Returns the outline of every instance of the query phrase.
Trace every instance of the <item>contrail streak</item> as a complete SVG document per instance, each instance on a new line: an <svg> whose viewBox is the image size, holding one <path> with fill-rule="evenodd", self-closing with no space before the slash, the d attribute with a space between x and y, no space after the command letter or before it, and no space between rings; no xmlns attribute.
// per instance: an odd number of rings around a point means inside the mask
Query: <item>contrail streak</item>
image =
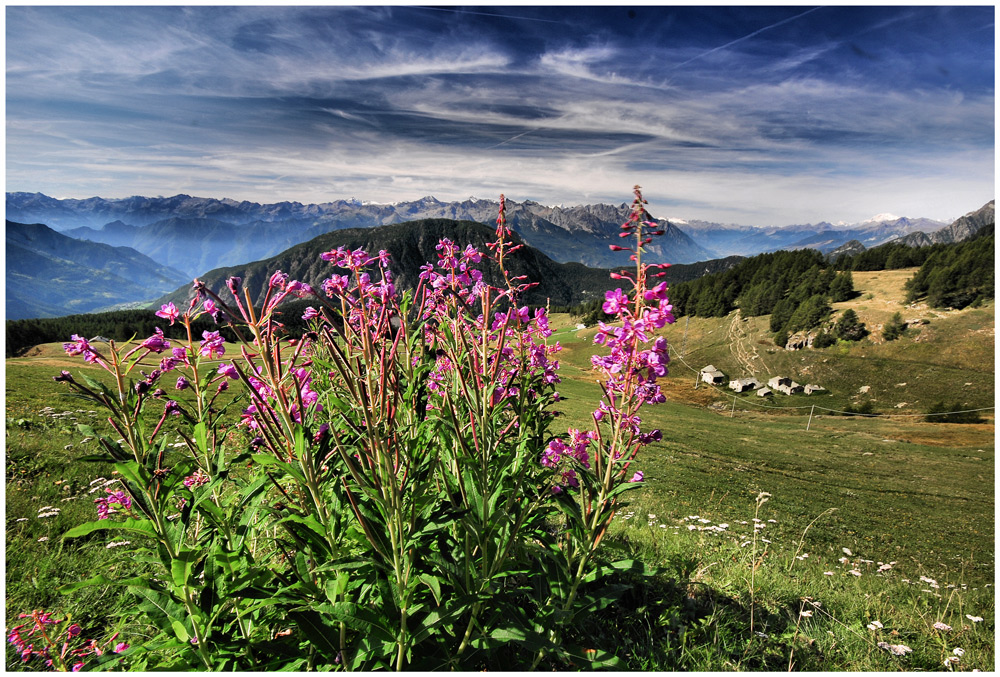
<svg viewBox="0 0 1000 677"><path fill-rule="evenodd" d="M814 7L802 13L757 30L747 35L732 41L726 44L709 50L705 52L674 66L675 69L686 65L694 61L714 53L728 48L753 37L763 32L780 26L798 19L823 7Z"/></svg>

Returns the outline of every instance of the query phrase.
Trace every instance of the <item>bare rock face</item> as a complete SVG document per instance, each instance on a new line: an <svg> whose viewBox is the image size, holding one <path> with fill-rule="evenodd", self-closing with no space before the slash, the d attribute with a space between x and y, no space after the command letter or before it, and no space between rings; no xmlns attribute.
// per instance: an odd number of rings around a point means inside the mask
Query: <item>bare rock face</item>
<svg viewBox="0 0 1000 677"><path fill-rule="evenodd" d="M785 345L785 349L791 351L807 348L811 348L816 336L816 332L804 332L797 332L789 337Z"/></svg>

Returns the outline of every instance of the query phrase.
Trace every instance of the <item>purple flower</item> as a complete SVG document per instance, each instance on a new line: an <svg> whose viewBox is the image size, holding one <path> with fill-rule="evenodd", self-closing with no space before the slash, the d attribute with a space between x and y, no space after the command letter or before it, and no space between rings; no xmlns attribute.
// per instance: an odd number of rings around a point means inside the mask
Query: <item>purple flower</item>
<svg viewBox="0 0 1000 677"><path fill-rule="evenodd" d="M205 330L203 333L203 339L201 342L200 354L205 357L213 358L217 356L220 357L224 355L225 351L223 344L225 340L218 331L212 332Z"/></svg>
<svg viewBox="0 0 1000 677"><path fill-rule="evenodd" d="M164 416L170 414L175 415L179 415L181 412L181 407L177 402L172 400L168 400L165 406L164 411Z"/></svg>
<svg viewBox="0 0 1000 677"><path fill-rule="evenodd" d="M155 313L156 316L169 320L171 325L177 320L180 314L178 310L172 302L168 302L167 304L162 305L160 310Z"/></svg>
<svg viewBox="0 0 1000 677"><path fill-rule="evenodd" d="M109 496L93 500L97 506L98 516L98 520L108 519L110 515L115 512L113 505L118 505L127 510L131 510L131 498L122 490L115 491L111 489L105 489Z"/></svg>
<svg viewBox="0 0 1000 677"><path fill-rule="evenodd" d="M190 489L194 489L204 485L210 481L210 477L199 468L191 475L185 478L183 481L184 486Z"/></svg>
<svg viewBox="0 0 1000 677"><path fill-rule="evenodd" d="M225 363L220 363L217 369L218 373L231 379L238 379L238 373L236 369L233 365Z"/></svg>
<svg viewBox="0 0 1000 677"><path fill-rule="evenodd" d="M153 335L146 339L141 343L141 347L155 353L159 353L170 347L169 342L164 336L162 330L157 326Z"/></svg>
<svg viewBox="0 0 1000 677"><path fill-rule="evenodd" d="M627 308L629 303L627 295L623 293L622 289L618 288L613 291L609 290L605 293L606 300L602 307L605 313L612 315L617 315L623 310Z"/></svg>
<svg viewBox="0 0 1000 677"><path fill-rule="evenodd" d="M349 284L349 280L348 276L335 274L321 283L321 287L328 297L332 297L345 294Z"/></svg>
<svg viewBox="0 0 1000 677"><path fill-rule="evenodd" d="M182 376L177 379L176 386L176 390L184 390L190 387L190 383L187 378Z"/></svg>
<svg viewBox="0 0 1000 677"><path fill-rule="evenodd" d="M288 279L288 275L283 273L278 269L271 277L269 281L269 287L276 287L284 289Z"/></svg>
<svg viewBox="0 0 1000 677"><path fill-rule="evenodd" d="M314 308L310 306L306 308L306 309L303 315L302 314L302 319L307 321L313 319L319 318L321 313Z"/></svg>
<svg viewBox="0 0 1000 677"><path fill-rule="evenodd" d="M639 482L643 481L644 475L642 471L637 471L628 482L632 483Z"/></svg>
<svg viewBox="0 0 1000 677"><path fill-rule="evenodd" d="M69 356L82 355L87 362L96 362L97 356L87 340L83 337L74 334L71 338L73 342L63 343L63 349Z"/></svg>

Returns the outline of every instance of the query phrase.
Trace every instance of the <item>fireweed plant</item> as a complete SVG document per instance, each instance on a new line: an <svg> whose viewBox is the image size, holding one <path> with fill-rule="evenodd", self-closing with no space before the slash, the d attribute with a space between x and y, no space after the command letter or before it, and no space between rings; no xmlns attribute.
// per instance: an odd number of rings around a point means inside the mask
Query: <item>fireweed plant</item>
<svg viewBox="0 0 1000 677"><path fill-rule="evenodd" d="M642 262L643 248L658 231L638 188L622 236L635 238L630 250L635 273L614 273L632 288L607 292L604 308L616 321L601 325L595 341L608 351L593 359L604 395L593 415L593 429L552 434L560 378L546 312L519 303L530 282L510 275L505 260L513 251L502 195L495 240L485 253L441 239L435 262L422 267L417 290L400 294L394 286L388 254L338 249L321 255L335 269L317 290L276 271L258 308L238 277L227 281L227 299L197 281L186 313L167 303L156 315L187 327L187 339L174 346L158 331L134 347L92 345L77 335L64 348L111 373L114 387L64 371L55 380L104 407L117 438L95 435L122 482L95 501L95 521L75 527L65 537L82 537L98 530L130 531L137 560L153 564L154 575L113 581L103 575L69 586L125 585L137 596L138 622L153 628L151 639L93 659L87 668L121 660L130 669L292 670L331 669L457 669L616 666L609 650L576 648L568 639L584 616L613 603L626 587L607 582L613 571L646 569L639 562L602 562L597 550L627 490L642 486L642 473L629 468L640 449L662 435L641 429L640 408L665 400L656 381L667 373L667 345L653 333L673 320L664 282L649 284L660 272ZM290 297L316 298L306 313L310 331L290 339L281 328L279 304ZM190 323L205 313L230 330L233 344L214 331L195 336ZM228 417L219 395L233 386L241 412ZM485 267L499 268L502 287L484 283ZM139 369L151 358L160 362L148 373ZM167 443L171 434L183 441L180 450Z"/></svg>

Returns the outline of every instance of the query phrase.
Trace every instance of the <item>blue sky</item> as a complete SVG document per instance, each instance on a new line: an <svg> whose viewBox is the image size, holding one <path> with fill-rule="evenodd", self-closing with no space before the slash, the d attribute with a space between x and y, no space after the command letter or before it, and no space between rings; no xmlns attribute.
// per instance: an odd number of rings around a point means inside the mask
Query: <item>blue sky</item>
<svg viewBox="0 0 1000 677"><path fill-rule="evenodd" d="M559 205L629 201L632 184L642 184L655 216L762 225L861 220L881 212L946 220L977 208L995 196L994 7L635 6L629 7L524 6L206 7L6 7L6 189L69 197L188 194L249 200L319 202L350 197L384 203L432 195L442 200L507 197Z"/></svg>

